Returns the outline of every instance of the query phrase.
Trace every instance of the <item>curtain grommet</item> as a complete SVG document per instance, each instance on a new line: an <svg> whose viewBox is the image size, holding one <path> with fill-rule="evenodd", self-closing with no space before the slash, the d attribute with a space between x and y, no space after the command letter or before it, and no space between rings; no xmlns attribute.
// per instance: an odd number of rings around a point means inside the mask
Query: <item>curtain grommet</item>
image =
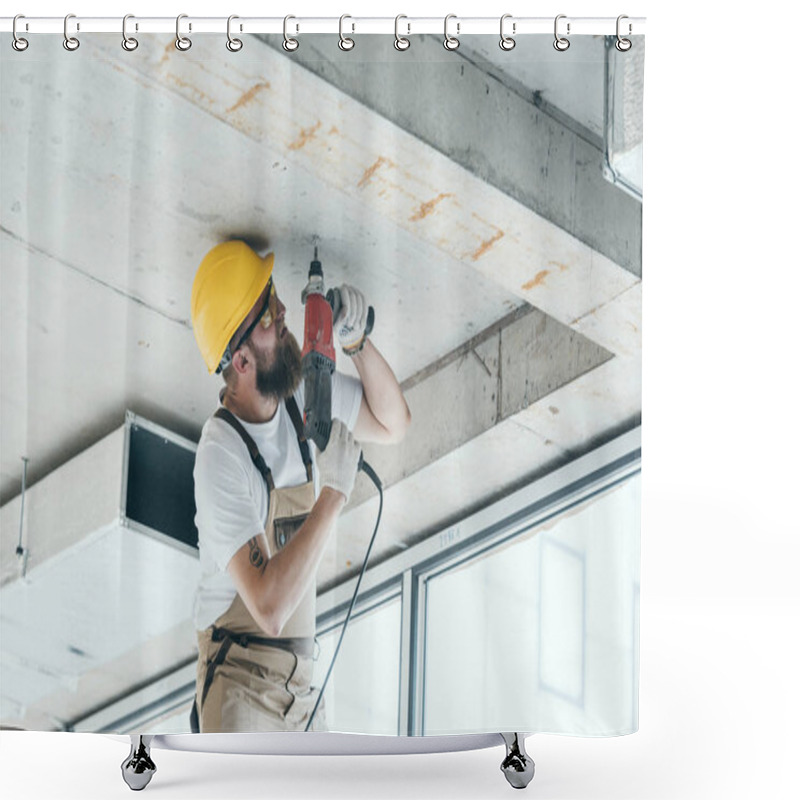
<svg viewBox="0 0 800 800"><path fill-rule="evenodd" d="M506 52L512 50L516 46L516 42L514 38L505 34L504 29L504 24L506 19L512 19L512 14L503 14L500 20L500 40L499 44L500 48ZM512 23L512 34L516 34L516 23Z"/></svg>
<svg viewBox="0 0 800 800"><path fill-rule="evenodd" d="M232 37L231 30L231 22L235 19L239 19L238 15L232 15L228 17L227 28L227 38L226 47L231 52L239 52L243 47L243 43L241 39Z"/></svg>
<svg viewBox="0 0 800 800"><path fill-rule="evenodd" d="M69 36L68 31L68 23L71 18L76 18L76 14L66 14L64 21L64 36L63 47L68 51L73 52L79 48L81 42L75 37ZM79 28L76 23L76 30L79 30Z"/></svg>
<svg viewBox="0 0 800 800"><path fill-rule="evenodd" d="M457 19L456 14L449 14L445 16L444 25L444 35L443 46L449 51L454 51L459 47L460 42L457 36L451 36L448 31L449 19ZM460 23L456 22L456 33L460 33Z"/></svg>
<svg viewBox="0 0 800 800"><path fill-rule="evenodd" d="M288 52L293 52L297 50L300 44L298 39L289 37L288 32L288 21L296 19L293 15L287 15L284 19L283 32L284 40L282 44L283 49ZM299 26L297 26L295 31L299 32Z"/></svg>
<svg viewBox="0 0 800 800"><path fill-rule="evenodd" d="M123 17L122 30L122 40L121 44L122 48L128 52L132 52L138 48L139 44L138 40L136 38L127 36L127 21L134 18L133 14L128 14Z"/></svg>
<svg viewBox="0 0 800 800"><path fill-rule="evenodd" d="M13 35L12 44L13 49L18 52L23 52L28 48L29 44L28 40L20 36L17 32L17 20L27 18L23 15L19 14L13 18L12 31Z"/></svg>
<svg viewBox="0 0 800 800"><path fill-rule="evenodd" d="M618 51L622 52L626 52L631 49L632 43L630 39L624 38L621 35L620 29L620 24L623 19L630 19L625 15L621 15L617 18L616 33L616 39L615 46ZM632 27L629 21L628 26L628 35L630 35L632 31Z"/></svg>
<svg viewBox="0 0 800 800"><path fill-rule="evenodd" d="M407 15L398 15L395 19L395 37L394 46L397 51L406 51L410 46L410 39L400 36L399 31L399 21L402 19L407 19ZM407 35L410 35L410 24L407 22Z"/></svg>
<svg viewBox="0 0 800 800"><path fill-rule="evenodd" d="M179 14L176 20L176 31L175 48L182 52L188 51L192 45L192 40L189 38L181 35L180 30L180 23L181 19L188 18L188 14ZM191 24L188 29L191 31Z"/></svg>
<svg viewBox="0 0 800 800"><path fill-rule="evenodd" d="M570 46L570 42L568 38L559 35L558 28L559 20L568 18L565 14L560 14L555 17L554 28L554 33L555 39L553 45L556 50L560 52L566 51ZM570 35L570 24L568 21L567 26L567 35Z"/></svg>
<svg viewBox="0 0 800 800"><path fill-rule="evenodd" d="M338 46L343 51L349 51L353 49L355 45L355 41L351 38L344 36L343 29L343 24L345 19L352 19L351 15L345 14L340 17L339 24L339 39ZM351 33L354 32L355 28L354 24L352 24L352 29Z"/></svg>

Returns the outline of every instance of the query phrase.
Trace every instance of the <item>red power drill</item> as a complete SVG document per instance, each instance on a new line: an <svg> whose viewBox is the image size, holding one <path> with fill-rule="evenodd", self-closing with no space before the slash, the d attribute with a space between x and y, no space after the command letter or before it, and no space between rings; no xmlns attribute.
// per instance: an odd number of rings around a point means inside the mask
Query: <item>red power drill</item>
<svg viewBox="0 0 800 800"><path fill-rule="evenodd" d="M317 249L315 245L314 258L310 265L307 284L300 295L305 308L304 346L302 353L302 372L304 383L304 433L307 439L313 440L320 451L324 450L330 438L332 375L335 370L336 359L333 335L333 322L342 306L339 289L332 289L325 294L322 266L317 256ZM370 333L374 324L374 310L369 306L365 335Z"/></svg>
<svg viewBox="0 0 800 800"><path fill-rule="evenodd" d="M331 413L332 376L335 369L335 352L333 338L333 321L338 315L341 304L339 289L334 289L325 294L322 269L315 245L314 258L310 265L308 282L301 295L305 310L304 346L302 356L302 371L304 382L304 435L315 442L320 451L325 450L330 437ZM335 663L353 609L379 526L383 507L383 491L381 482L374 470L364 459L362 454L359 461L359 470L363 470L375 484L380 496L378 517L330 665L305 729L310 729ZM374 310L369 306L365 331L365 335L370 333L374 324Z"/></svg>

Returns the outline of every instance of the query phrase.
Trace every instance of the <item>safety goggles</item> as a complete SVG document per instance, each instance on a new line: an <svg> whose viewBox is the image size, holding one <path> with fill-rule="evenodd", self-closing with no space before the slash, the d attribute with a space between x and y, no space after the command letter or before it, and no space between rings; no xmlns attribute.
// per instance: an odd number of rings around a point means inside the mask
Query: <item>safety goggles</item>
<svg viewBox="0 0 800 800"><path fill-rule="evenodd" d="M257 325L261 324L264 329L269 328L276 316L276 294L272 278L270 278L264 303L257 317L246 330L232 353L239 349L245 344Z"/></svg>

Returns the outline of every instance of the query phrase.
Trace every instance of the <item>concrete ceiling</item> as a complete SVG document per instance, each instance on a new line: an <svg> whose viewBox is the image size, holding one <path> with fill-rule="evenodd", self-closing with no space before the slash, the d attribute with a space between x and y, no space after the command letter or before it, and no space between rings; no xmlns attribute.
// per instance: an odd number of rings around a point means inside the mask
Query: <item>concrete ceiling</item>
<svg viewBox="0 0 800 800"><path fill-rule="evenodd" d="M39 56L2 53L2 110L0 418L3 582L13 580L22 456L29 457L28 485L41 481L121 425L127 408L194 441L216 402L218 380L205 373L189 324L189 296L194 272L205 251L222 239L238 236L276 252L276 279L294 333L302 334L300 295L316 236L328 282L358 285L378 311L374 340L402 381L414 416L412 431L399 448L366 448L388 490L376 558L384 558L640 421L641 204L602 179L603 40L577 37L566 55L555 53L549 36L502 54L492 36L448 54L435 36L414 39L414 61L386 46L385 37L361 37L352 53L341 53L330 36L307 36L295 55L284 54L276 37L249 37L243 51L231 57L218 41L198 39L189 53L178 53L171 37L154 37L132 54L121 50L118 36L91 35L76 53L66 53L58 40L36 42ZM375 520L370 488L358 489L319 574L323 588L353 573ZM48 554L48 532L27 524L26 542ZM87 708L126 688L123 682L86 697ZM80 714L72 700L63 716Z"/></svg>

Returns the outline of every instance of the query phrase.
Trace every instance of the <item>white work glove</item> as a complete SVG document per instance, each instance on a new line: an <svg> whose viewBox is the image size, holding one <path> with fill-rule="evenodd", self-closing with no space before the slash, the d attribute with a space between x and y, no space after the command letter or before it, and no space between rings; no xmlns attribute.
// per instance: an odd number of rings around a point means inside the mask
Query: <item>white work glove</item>
<svg viewBox="0 0 800 800"><path fill-rule="evenodd" d="M367 323L368 307L363 294L356 288L343 284L339 289L341 301L341 307L334 323L334 330L337 338L345 353L349 351L357 352L362 344L365 337L365 332Z"/></svg>
<svg viewBox="0 0 800 800"><path fill-rule="evenodd" d="M342 493L347 501L353 489L361 453L361 448L345 425L338 419L333 419L329 440L325 450L317 453L316 463L319 475L320 489L327 486Z"/></svg>

